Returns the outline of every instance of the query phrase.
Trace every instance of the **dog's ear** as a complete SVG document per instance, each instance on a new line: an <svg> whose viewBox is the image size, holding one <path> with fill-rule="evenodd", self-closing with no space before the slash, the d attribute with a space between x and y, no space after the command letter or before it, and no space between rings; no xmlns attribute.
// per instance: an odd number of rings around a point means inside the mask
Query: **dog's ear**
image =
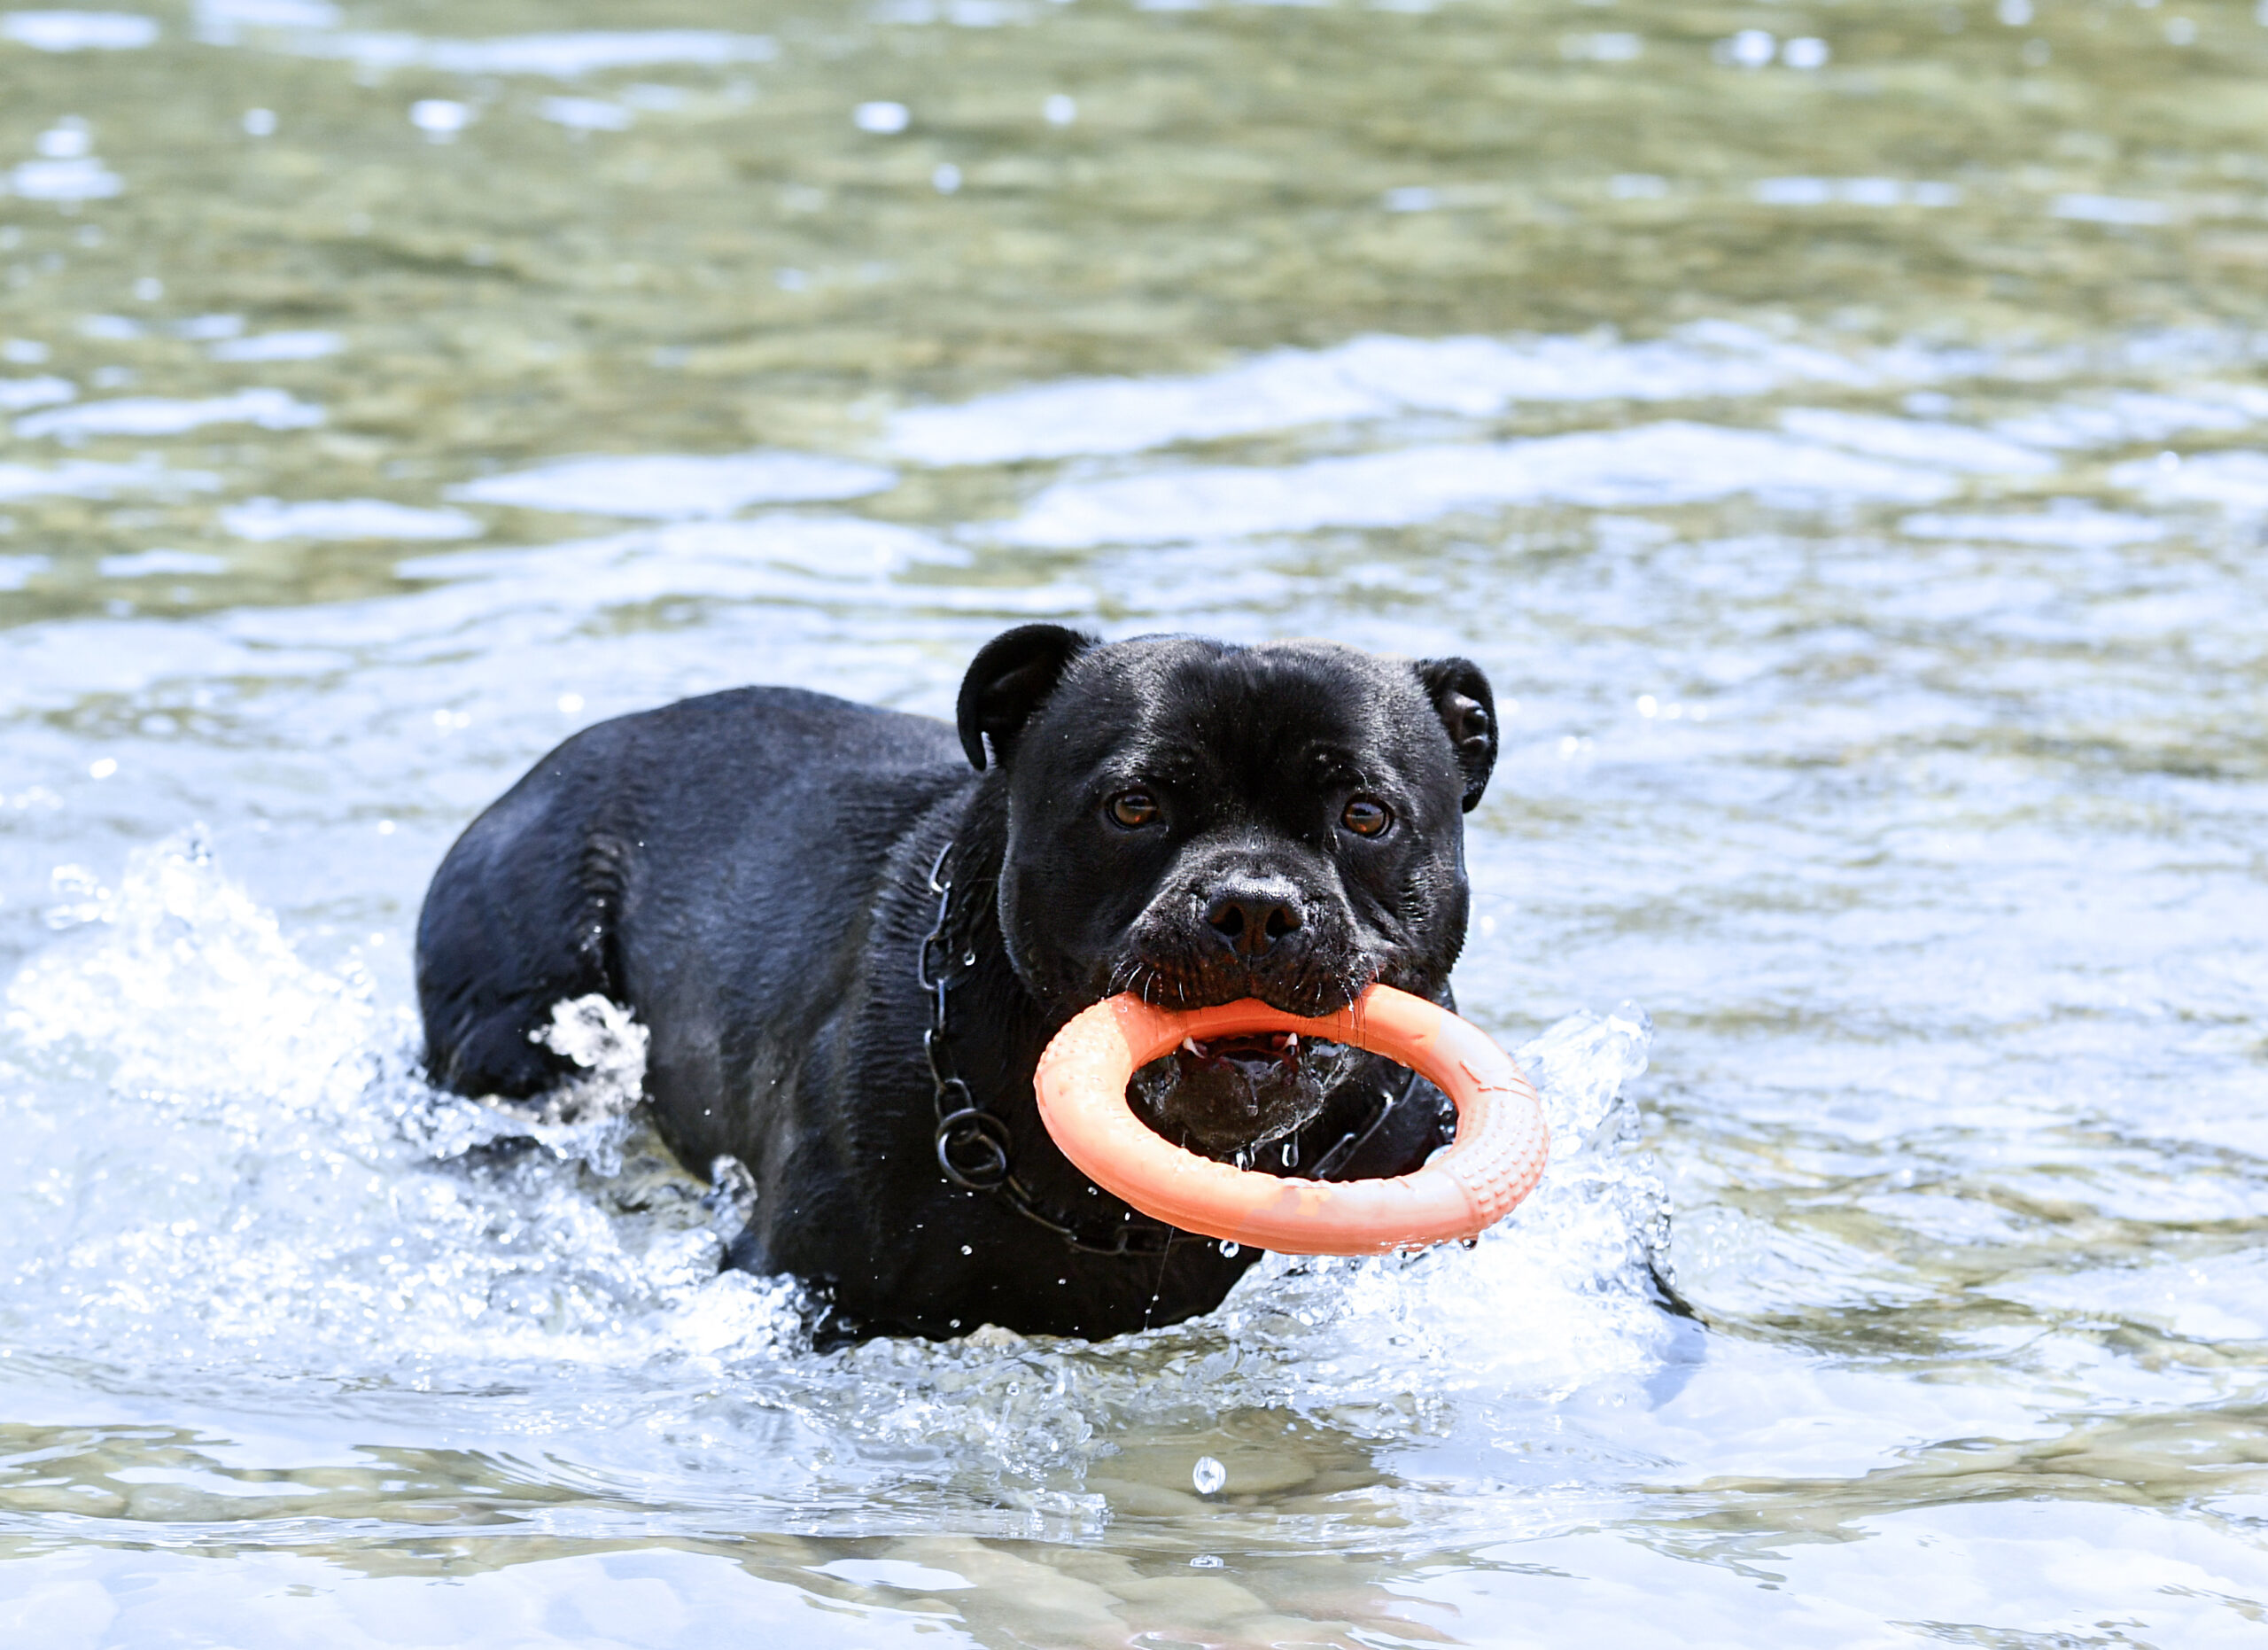
<svg viewBox="0 0 2268 1650"><path fill-rule="evenodd" d="M1498 751L1498 734L1492 691L1487 677L1476 665L1462 657L1418 661L1416 673L1445 728L1464 781L1462 808L1468 813L1479 803L1487 785Z"/></svg>
<svg viewBox="0 0 2268 1650"><path fill-rule="evenodd" d="M972 765L981 772L987 767L986 740L989 735L993 758L1004 762L1024 724L1053 691L1071 658L1096 643L1097 638L1053 624L1030 624L1001 634L980 650L966 674L958 699L958 726L961 744Z"/></svg>

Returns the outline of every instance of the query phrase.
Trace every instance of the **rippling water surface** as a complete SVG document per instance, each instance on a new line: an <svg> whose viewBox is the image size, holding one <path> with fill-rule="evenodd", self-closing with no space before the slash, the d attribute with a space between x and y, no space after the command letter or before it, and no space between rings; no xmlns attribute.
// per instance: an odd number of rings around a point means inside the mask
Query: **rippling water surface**
<svg viewBox="0 0 2268 1650"><path fill-rule="evenodd" d="M136 11L0 13L0 1638L30 1646L823 1646L2255 1644L2268 1626L2268 26L2225 0L1787 4L889 0L864 7L622 0L153 0ZM788 1286L715 1270L728 1219L635 1115L635 1042L593 1025L582 1120L527 1128L420 1083L407 953L423 880L455 831L543 749L598 717L752 680L941 712L983 639L1029 618L1472 654L1495 680L1507 747L1471 844L1480 913L1459 993L1542 1078L1560 1148L1543 1191L1480 1248L1382 1262L1265 1262L1211 1318L1099 1346L980 1335L815 1353ZM1698 1317L1653 1303L1657 1257Z"/></svg>

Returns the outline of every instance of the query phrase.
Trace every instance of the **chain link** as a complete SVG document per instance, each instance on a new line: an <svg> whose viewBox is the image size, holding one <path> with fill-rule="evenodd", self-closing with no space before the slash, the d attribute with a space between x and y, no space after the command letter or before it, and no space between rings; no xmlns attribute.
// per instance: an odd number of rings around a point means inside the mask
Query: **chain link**
<svg viewBox="0 0 2268 1650"><path fill-rule="evenodd" d="M949 1039L949 993L964 980L974 956L952 957L948 946L952 883L944 872L954 845L950 840L939 852L928 876L928 889L938 899L934 925L922 943L917 962L916 978L931 1002L931 1024L924 1031L924 1048L934 1086L936 1115L933 1151L945 1179L962 1189L998 1196L1020 1216L1060 1237L1074 1249L1107 1256L1156 1256L1163 1253L1177 1234L1174 1228L1125 1210L1118 1223L1080 1226L1045 1209L1013 1171L1014 1137L1006 1121L983 1107L953 1066Z"/></svg>

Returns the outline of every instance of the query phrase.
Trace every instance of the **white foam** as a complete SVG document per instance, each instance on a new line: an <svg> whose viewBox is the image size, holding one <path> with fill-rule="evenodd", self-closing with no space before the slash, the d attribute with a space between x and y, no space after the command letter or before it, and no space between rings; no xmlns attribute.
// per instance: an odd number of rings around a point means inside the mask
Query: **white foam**
<svg viewBox="0 0 2268 1650"><path fill-rule="evenodd" d="M172 493L213 491L220 486L220 478L209 472L172 470L153 464L120 464L74 461L50 467L0 463L0 501L43 495L107 498L124 493Z"/></svg>
<svg viewBox="0 0 2268 1650"><path fill-rule="evenodd" d="M70 381L50 374L34 377L19 379L0 379L0 410L13 412L72 401L76 395L76 386Z"/></svg>
<svg viewBox="0 0 2268 1650"><path fill-rule="evenodd" d="M142 15L119 12L69 11L25 11L0 14L0 38L47 52L66 52L88 50L132 50L151 46L160 35L158 22Z"/></svg>
<svg viewBox="0 0 2268 1650"><path fill-rule="evenodd" d="M67 1145L52 1166L90 1195L82 1209L104 1229L12 1273L12 1289L33 1276L118 1332L156 1313L212 1358L240 1365L303 1335L330 1361L360 1344L384 1363L446 1350L509 1358L515 1347L571 1358L654 1337L655 1327L622 1319L714 1279L718 1241L703 1230L656 1233L647 1244L575 1190L571 1168L522 1205L492 1204L478 1186L419 1168L501 1133L534 1136L558 1161L585 1163L602 1177L618 1172L629 1126L616 1109L587 1124L548 1124L385 1079L384 1032L364 985L302 961L274 915L214 868L200 833L192 829L133 853L114 891L66 867L69 934L26 965L0 1000L0 1029L13 1046L97 1081L81 1094L112 1111L112 1125L150 1148L96 1179ZM236 1163L257 1163L257 1210L237 1206Z"/></svg>
<svg viewBox="0 0 2268 1650"><path fill-rule="evenodd" d="M323 424L323 410L277 389L253 387L223 397L193 401L155 397L140 397L94 402L30 415L15 421L14 432L23 438L52 437L68 441L102 435L159 436L177 434L214 424L249 424L273 431L297 430Z"/></svg>
<svg viewBox="0 0 2268 1650"><path fill-rule="evenodd" d="M2235 512L2249 514L2268 510L2268 455L2247 450L2203 454L2171 464L2157 459L2136 461L2114 467L2108 476L2112 485L2137 491L2155 501L2211 503Z"/></svg>
<svg viewBox="0 0 2268 1650"><path fill-rule="evenodd" d="M1890 377L1923 377L1918 358L1849 359L1726 323L1689 326L1665 339L1634 343L1586 337L1551 337L1508 341L1481 337L1419 339L1373 334L1324 351L1277 351L1210 374L1154 378L1091 378L1032 386L957 405L903 410L889 421L886 439L893 450L913 462L935 465L996 463L1085 454L1112 454L1321 423L1371 420L1426 412L1481 417L1519 404L1755 397L1795 381L1868 387Z"/></svg>
<svg viewBox="0 0 2268 1650"><path fill-rule="evenodd" d="M27 200L74 201L113 198L123 191L123 180L95 156L82 156L63 159L31 160L18 164L6 174L7 191Z"/></svg>
<svg viewBox="0 0 2268 1650"><path fill-rule="evenodd" d="M376 499L291 502L258 497L221 511L221 527L237 538L261 541L286 539L433 541L478 537L485 531L482 522L466 513L454 510L417 508Z"/></svg>
<svg viewBox="0 0 2268 1650"><path fill-rule="evenodd" d="M1879 176L1836 178L1785 176L1760 180L1751 188L1751 198L1763 205L1804 206L1837 203L1879 207L1907 205L1926 207L1944 207L1958 204L1962 195L1958 185L1933 181L1911 181Z"/></svg>
<svg viewBox="0 0 2268 1650"><path fill-rule="evenodd" d="M273 915L213 868L201 831L191 830L135 852L116 892L93 888L74 915L95 927L86 941L50 949L27 965L5 989L0 1027L33 1047L49 1047L69 1039L106 1040L121 1064L121 1081L175 1090L205 1082L223 1092L303 1093L310 1079L309 1055L333 1062L369 1025L369 1014L333 981L300 963ZM178 1035L183 1026L199 1021L233 1032L203 1041ZM195 931L195 962L180 937Z"/></svg>
<svg viewBox="0 0 2268 1650"><path fill-rule="evenodd" d="M227 572L229 564L224 558L207 554L168 549L104 556L97 564L98 572L105 578L126 578L163 575L214 575Z"/></svg>
<svg viewBox="0 0 2268 1650"><path fill-rule="evenodd" d="M191 316L171 323L166 329L175 336L190 341L208 343L238 338L245 331L245 318L241 315L223 312Z"/></svg>
<svg viewBox="0 0 2268 1650"><path fill-rule="evenodd" d="M309 33L285 37L284 49L301 55L346 58L368 69L390 70L420 67L467 75L531 75L568 80L606 70L675 65L715 66L773 61L778 44L769 36L708 30L672 29L640 31L583 31L533 34L480 40L431 38L404 33Z"/></svg>
<svg viewBox="0 0 2268 1650"><path fill-rule="evenodd" d="M960 565L969 560L967 551L917 530L853 518L781 514L734 521L692 521L528 549L453 553L410 558L397 564L397 575L408 579L528 584L532 590L571 588L579 604L646 600L667 595L750 595L774 593L781 570L832 581L880 580L917 563Z"/></svg>
<svg viewBox="0 0 2268 1650"><path fill-rule="evenodd" d="M0 555L0 592L10 592L22 589L31 578L47 570L51 564L50 558L38 555Z"/></svg>
<svg viewBox="0 0 2268 1650"><path fill-rule="evenodd" d="M868 11L869 20L882 25L920 26L942 22L962 27L985 28L1031 22L1037 15L1033 7L1018 0L880 0Z"/></svg>
<svg viewBox="0 0 2268 1650"><path fill-rule="evenodd" d="M214 361L228 362L258 362L315 359L336 354L344 348L345 341L337 332L317 330L300 330L223 339L212 344L207 353Z"/></svg>
<svg viewBox="0 0 2268 1650"><path fill-rule="evenodd" d="M1768 433L1672 421L1624 429L1496 444L1425 447L1277 468L1219 468L1168 471L1103 481L1060 483L1043 492L998 534L1008 542L1056 548L1208 539L1340 526L1399 526L1457 511L1550 502L1608 509L1674 504L1751 493L1777 504L1811 505L1840 498L1930 502L1952 490L1952 481L1936 471L1863 456Z"/></svg>
<svg viewBox="0 0 2268 1650"><path fill-rule="evenodd" d="M2058 448L2092 448L2162 440L2194 430L2235 431L2268 419L2268 390L2248 385L2206 384L2190 386L2179 395L2141 391L2121 391L2099 398L2065 401L2036 413L2003 420L1993 426L2000 434L2032 445Z"/></svg>
<svg viewBox="0 0 2268 1650"><path fill-rule="evenodd" d="M895 485L893 471L822 455L772 451L716 456L660 455L563 458L534 469L484 478L452 489L448 496L470 502L548 510L656 519L722 517L755 503L832 501L866 495Z"/></svg>
<svg viewBox="0 0 2268 1650"><path fill-rule="evenodd" d="M544 98L539 105L538 113L547 121L579 131L624 131L635 123L635 113L622 104L591 97L556 96Z"/></svg>
<svg viewBox="0 0 2268 1650"><path fill-rule="evenodd" d="M229 41L239 28L297 29L320 30L337 27L343 18L338 7L324 0L195 0L192 15L200 39Z"/></svg>
<svg viewBox="0 0 2268 1650"><path fill-rule="evenodd" d="M2148 518L2101 510L2073 501L2057 501L2057 507L2046 511L2016 513L1925 514L1908 517L1899 523L1900 531L1912 537L2084 548L2113 548L2123 545L2155 541L2167 536L2164 525Z"/></svg>
<svg viewBox="0 0 2268 1650"><path fill-rule="evenodd" d="M2165 203L2152 199L2077 192L2056 195L2050 203L2050 214L2062 219L2127 226L2154 226L2168 222L2173 214Z"/></svg>
<svg viewBox="0 0 2268 1650"><path fill-rule="evenodd" d="M2057 468L2054 458L2018 443L1961 424L1817 409L1791 409L1781 415L1782 428L1802 439L1907 463L1969 473L2037 474Z"/></svg>

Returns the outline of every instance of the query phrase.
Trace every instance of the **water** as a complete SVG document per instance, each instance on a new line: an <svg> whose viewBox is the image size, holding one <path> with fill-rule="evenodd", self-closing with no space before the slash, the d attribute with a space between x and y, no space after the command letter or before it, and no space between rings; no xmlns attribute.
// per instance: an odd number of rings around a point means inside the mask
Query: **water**
<svg viewBox="0 0 2268 1650"><path fill-rule="evenodd" d="M2268 162L2258 145L2268 28L2233 4L1244 5L897 0L876 7L204 0L0 19L0 1638L43 1646L705 1645L764 1630L789 1645L2250 1644L2268 1606L2266 934ZM416 1078L407 951L423 879L462 823L556 738L602 715L745 681L786 681L937 713L984 637L1032 617L1472 654L1495 681L1507 748L1471 839L1478 914L1460 999L1537 1070L1561 1151L1532 1204L1469 1254L1262 1265L1212 1318L1096 1347L1003 1335L812 1352L790 1286L714 1271L734 1210L665 1160L633 1111L638 1028L569 1015L587 1078L533 1125L431 1093ZM1649 1262L1672 1272L1697 1322L1651 1303Z"/></svg>

